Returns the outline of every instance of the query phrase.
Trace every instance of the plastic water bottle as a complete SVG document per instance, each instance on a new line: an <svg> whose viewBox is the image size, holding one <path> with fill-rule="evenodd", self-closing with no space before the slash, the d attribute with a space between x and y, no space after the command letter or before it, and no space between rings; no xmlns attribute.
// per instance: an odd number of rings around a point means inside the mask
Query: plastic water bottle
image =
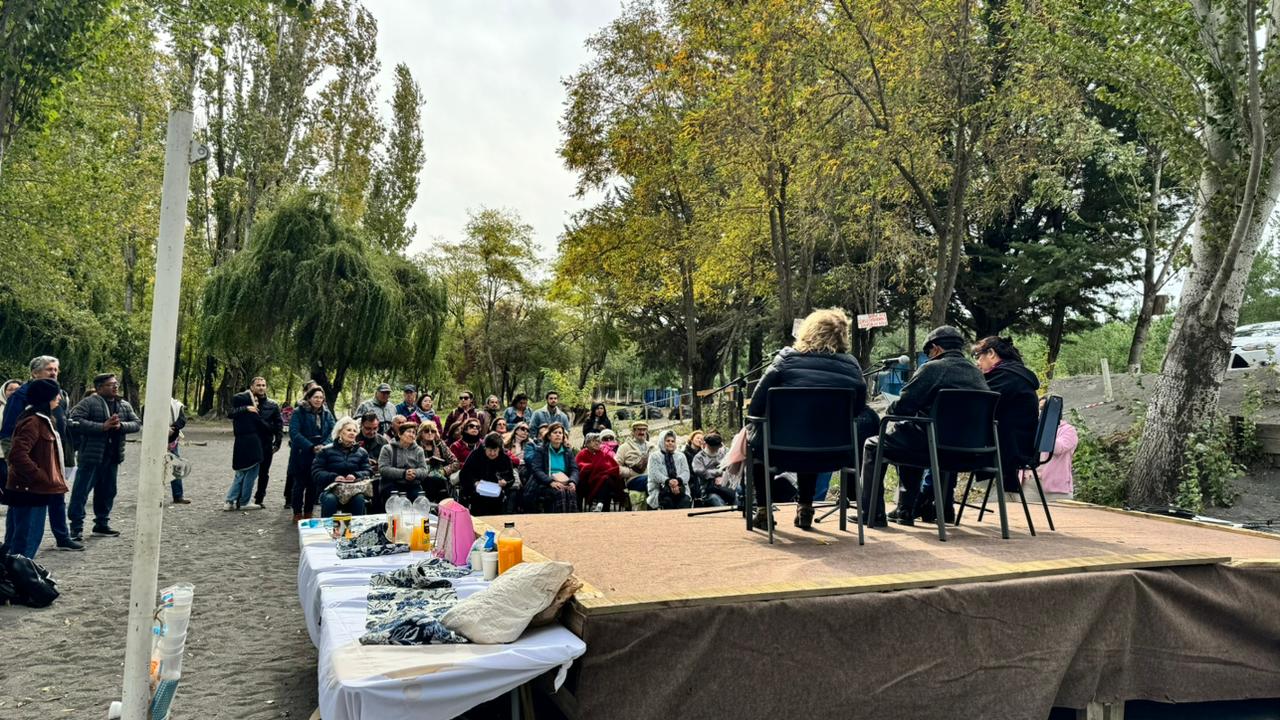
<svg viewBox="0 0 1280 720"><path fill-rule="evenodd" d="M391 540L395 543L400 535L406 520L405 516L410 506L406 497L400 492L394 492L385 505L388 518L389 534Z"/></svg>
<svg viewBox="0 0 1280 720"><path fill-rule="evenodd" d="M425 494L420 493L417 498L413 501L412 506L419 516L419 521L429 519L432 504Z"/></svg>

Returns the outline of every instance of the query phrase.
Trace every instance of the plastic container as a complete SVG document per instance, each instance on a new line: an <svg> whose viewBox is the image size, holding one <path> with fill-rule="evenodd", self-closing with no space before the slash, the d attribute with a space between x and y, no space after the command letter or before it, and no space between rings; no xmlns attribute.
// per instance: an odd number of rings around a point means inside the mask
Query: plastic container
<svg viewBox="0 0 1280 720"><path fill-rule="evenodd" d="M498 536L497 541L499 560L498 574L504 573L516 565L522 563L523 539L513 522L505 522L504 528Z"/></svg>
<svg viewBox="0 0 1280 720"><path fill-rule="evenodd" d="M412 502L412 506L421 518L429 518L432 504L425 494L420 493L416 499Z"/></svg>
<svg viewBox="0 0 1280 720"><path fill-rule="evenodd" d="M397 541L402 525L406 520L404 516L411 506L402 492L393 492L386 504L386 512L388 519L388 535L393 541Z"/></svg>

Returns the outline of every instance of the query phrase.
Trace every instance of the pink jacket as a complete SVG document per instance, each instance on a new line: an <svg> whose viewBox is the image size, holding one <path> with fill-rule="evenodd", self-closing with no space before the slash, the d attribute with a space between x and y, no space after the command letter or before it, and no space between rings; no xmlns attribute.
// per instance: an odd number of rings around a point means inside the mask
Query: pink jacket
<svg viewBox="0 0 1280 720"><path fill-rule="evenodd" d="M1061 421L1057 429L1055 447L1052 458L1037 470L1044 492L1073 495L1073 476L1072 459L1078 443L1078 435L1076 430L1069 422ZM1023 472L1023 482L1033 481L1030 472Z"/></svg>

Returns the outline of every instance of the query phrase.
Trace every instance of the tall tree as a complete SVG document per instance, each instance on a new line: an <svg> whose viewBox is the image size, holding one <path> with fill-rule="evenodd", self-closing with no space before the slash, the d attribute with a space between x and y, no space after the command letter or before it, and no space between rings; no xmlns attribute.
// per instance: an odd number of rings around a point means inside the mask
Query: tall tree
<svg viewBox="0 0 1280 720"><path fill-rule="evenodd" d="M1167 503L1175 496L1188 443L1215 412L1251 267L1280 195L1280 119L1276 110L1280 92L1280 73L1272 64L1272 44L1280 31L1280 18L1253 0L1193 0L1189 3L1089 2L1080 19L1084 66L1111 79L1116 104L1136 112L1161 147L1198 174L1197 221L1191 231L1190 269L1182 290L1161 372L1151 394L1130 477L1129 500L1135 504Z"/></svg>
<svg viewBox="0 0 1280 720"><path fill-rule="evenodd" d="M96 33L112 8L110 3L99 0L69 0L54 2L43 0L3 0L0 4L0 168L2 170L6 152L15 136L23 128L39 128L51 117L53 108L50 103L64 84L92 53Z"/></svg>
<svg viewBox="0 0 1280 720"><path fill-rule="evenodd" d="M392 119L386 141L386 148L373 174L369 191L368 204L363 224L377 242L388 250L399 251L407 247L416 232L416 226L407 223L407 214L417 197L419 182L418 175L424 163L423 141L421 129L421 108L424 103L422 94L407 65L402 63L395 66L395 89L391 103Z"/></svg>

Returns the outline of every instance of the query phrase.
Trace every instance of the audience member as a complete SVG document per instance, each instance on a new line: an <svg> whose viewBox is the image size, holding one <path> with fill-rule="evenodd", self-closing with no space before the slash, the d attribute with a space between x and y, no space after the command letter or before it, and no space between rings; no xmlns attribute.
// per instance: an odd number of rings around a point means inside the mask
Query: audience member
<svg viewBox="0 0 1280 720"><path fill-rule="evenodd" d="M35 558L43 538L45 521L53 496L63 497L68 490L63 473L63 448L53 418L53 411L61 401L61 390L55 380L43 378L28 383L25 400L28 404L15 424L7 457L11 466L5 486L5 498L9 508L7 517L4 548L8 554Z"/></svg>
<svg viewBox="0 0 1280 720"><path fill-rule="evenodd" d="M418 409L418 395L416 386L411 384L407 384L402 387L403 401L395 406L395 412L407 418Z"/></svg>
<svg viewBox="0 0 1280 720"><path fill-rule="evenodd" d="M397 411L396 406L390 402L391 386L387 383L381 383L376 389L374 397L364 402L356 409L355 417L361 417L372 412L379 420L378 433L385 435L389 430L393 419Z"/></svg>
<svg viewBox="0 0 1280 720"><path fill-rule="evenodd" d="M584 436L591 433L599 433L612 428L611 423L607 415L606 407L603 402L596 402L592 407L585 417L583 425L583 432Z"/></svg>
<svg viewBox="0 0 1280 720"><path fill-rule="evenodd" d="M1006 492L1021 492L1018 469L1022 463L1030 461L1035 455L1036 431L1038 423L1038 395L1039 381L1035 374L1024 365L1020 353L1009 338L990 336L979 341L972 349L974 359L990 390L1000 394L996 415L1004 488Z"/></svg>
<svg viewBox="0 0 1280 720"><path fill-rule="evenodd" d="M631 509L646 508L648 495L647 472L651 447L648 441L648 426L646 421L640 420L631 422L631 435L618 447L615 457L620 469L620 476L628 489Z"/></svg>
<svg viewBox="0 0 1280 720"><path fill-rule="evenodd" d="M486 400L483 410L488 418L488 422L486 423L485 427L491 426L493 421L498 415L502 413L501 400L495 395L489 395Z"/></svg>
<svg viewBox="0 0 1280 720"><path fill-rule="evenodd" d="M529 459L531 480L526 492L532 495L532 504L545 512L577 512L576 486L579 476L575 456L567 442L567 432L564 424L556 421L546 425L546 439L544 443L533 446Z"/></svg>
<svg viewBox="0 0 1280 720"><path fill-rule="evenodd" d="M940 326L929 333L923 348L929 358L903 387L899 399L889 406L888 414L928 416L939 391L943 389L963 389L988 390L982 374L963 354L964 339L960 332L952 326ZM863 491L859 504L859 512L867 511L866 522L873 527L883 527L888 523L883 507L883 498L870 496L877 446L883 446L882 454L886 465L899 459L918 463L929 456L925 430L919 425L908 420L890 423L883 434L866 440L863 447L861 480ZM923 471L917 467L898 467L899 485L895 522L913 526ZM952 502L948 499L944 514L953 518Z"/></svg>
<svg viewBox="0 0 1280 720"><path fill-rule="evenodd" d="M448 416L444 424L444 439L451 441L456 440L462 432L462 421L469 419L479 420L480 427L488 427L488 418L485 413L476 409L473 405L473 395L468 391L464 390L459 393L458 405Z"/></svg>
<svg viewBox="0 0 1280 720"><path fill-rule="evenodd" d="M510 457L503 451L501 435L489 432L482 441L482 450L471 453L463 464L460 473L459 489L460 501L470 509L473 515L500 515L507 511L507 494L516 492L516 475Z"/></svg>
<svg viewBox="0 0 1280 720"><path fill-rule="evenodd" d="M250 390L254 396L258 408L259 438L262 448L262 459L259 467L254 501L258 508L264 508L266 492L270 479L270 472L273 462L274 455L280 448L283 442L284 426L279 403L266 396L268 389L266 379L257 376L252 382Z"/></svg>
<svg viewBox="0 0 1280 720"><path fill-rule="evenodd" d="M434 400L431 394L423 392L417 404L417 409L414 414L408 417L420 426L428 422L435 423L438 433L443 433L443 423L439 415L434 412Z"/></svg>
<svg viewBox="0 0 1280 720"><path fill-rule="evenodd" d="M523 393L519 393L513 398L512 405L505 410L504 415L509 427L513 428L520 423L529 424L532 418L532 413L529 409L529 399L527 395Z"/></svg>
<svg viewBox="0 0 1280 720"><path fill-rule="evenodd" d="M333 442L325 446L316 457L312 470L312 478L320 493L321 518L330 517L340 510L355 515L365 515L366 497L371 491L370 475L371 471L369 454L357 443L358 423L350 417L345 416L336 422L333 432Z"/></svg>
<svg viewBox="0 0 1280 720"><path fill-rule="evenodd" d="M60 361L52 356L37 356L28 363L30 381L15 388L11 392L8 388L13 381L6 382L7 401L4 406L3 423L0 423L0 459L7 450L19 416L25 411L27 405L26 390L29 383L42 379L58 380L60 369ZM53 410L51 416L63 450L63 467L64 481L72 487L77 476L76 443L70 432L68 417L71 407L70 399L65 390L60 390L60 402ZM48 513L49 527L59 550L79 551L85 549L81 542L73 539L68 527L65 494L49 496ZM4 484L4 477L0 474L0 489Z"/></svg>
<svg viewBox="0 0 1280 720"><path fill-rule="evenodd" d="M365 449L370 458L372 466L370 471L376 473L378 469L374 459L379 457L383 447L389 444L388 438L379 431L381 421L375 413L365 413L359 417L359 434L356 439L356 444Z"/></svg>
<svg viewBox="0 0 1280 720"><path fill-rule="evenodd" d="M650 454L647 467L647 502L651 509L671 509L692 507L692 500L688 492L689 466L683 453L678 450L678 438L673 430L668 429L661 434L657 446Z"/></svg>
<svg viewBox="0 0 1280 720"><path fill-rule="evenodd" d="M851 354L851 322L847 314L839 308L814 310L801 323L793 346L784 348L779 352L753 392L748 412L752 416L765 416L768 394L772 388L816 387L847 389L854 391L855 414L861 414L865 407L866 387L858 362ZM807 530L811 528L814 515L813 503L818 472L797 472L795 526ZM751 476L757 498L763 504L766 473L762 460L763 435L756 424L748 427L748 437L754 458ZM753 520L754 527L767 528L769 507L760 506ZM789 488L783 488L783 494L789 494ZM776 487L779 479L773 478Z"/></svg>
<svg viewBox="0 0 1280 720"><path fill-rule="evenodd" d="M694 457L705 447L704 440L704 432L701 430L694 430L689 436L683 450L687 462L691 468Z"/></svg>
<svg viewBox="0 0 1280 720"><path fill-rule="evenodd" d="M691 491L696 500L702 500L707 506L723 506L735 503L735 495L724 478L724 461L728 455L728 448L724 445L722 437L715 431L705 434L703 449L695 456L691 466Z"/></svg>
<svg viewBox="0 0 1280 720"><path fill-rule="evenodd" d="M384 436L388 443L393 443L398 442L399 434L399 429L407 420L406 416L398 413L393 417L391 426L386 436Z"/></svg>
<svg viewBox="0 0 1280 720"><path fill-rule="evenodd" d="M575 456L579 471L579 484L581 495L586 507L598 511L610 511L612 501L617 501L625 508L629 503L625 485L621 480L618 465L614 457L602 450L601 434L592 432L585 436L583 449Z"/></svg>
<svg viewBox="0 0 1280 720"><path fill-rule="evenodd" d="M305 518L311 518L319 493L312 474L315 457L320 453L331 434L336 423L334 416L325 403L325 395L323 389L316 385L304 392L303 403L294 412L290 420L290 466L294 473L291 501L294 523Z"/></svg>
<svg viewBox="0 0 1280 720"><path fill-rule="evenodd" d="M489 432L495 432L501 435L505 436L508 431L508 426L505 418L501 416L497 416L492 421L490 425Z"/></svg>
<svg viewBox="0 0 1280 720"><path fill-rule="evenodd" d="M471 453L478 447L482 440L481 421L474 419L468 419L463 423L461 435L449 448L459 463L464 464Z"/></svg>
<svg viewBox="0 0 1280 720"><path fill-rule="evenodd" d="M600 433L601 443L601 448L603 452L616 459L616 454L619 444L613 430L609 429Z"/></svg>
<svg viewBox="0 0 1280 720"><path fill-rule="evenodd" d="M306 403L306 394L318 384L309 380L302 386L302 394L292 408L287 408L288 416L284 418L284 411L282 411L282 418L285 428L292 428L293 415ZM286 478L284 493L284 497L286 504L292 505L293 487L296 477L295 466L292 460L293 455L292 440L291 436L290 458L287 463ZM309 484L309 468L307 476Z"/></svg>
<svg viewBox="0 0 1280 720"><path fill-rule="evenodd" d="M251 503L265 447L260 438L265 428L261 420L260 398L254 387L261 381L265 394L265 381L260 378L254 378L249 389L232 396L231 407L228 416L232 423L234 440L231 463L234 476L224 501L223 510L228 511L261 509L262 503Z"/></svg>
<svg viewBox="0 0 1280 720"><path fill-rule="evenodd" d="M418 443L423 449L427 464L427 475L421 484L430 502L437 503L450 496L450 479L461 466L442 437L437 426L430 422L419 426Z"/></svg>
<svg viewBox="0 0 1280 720"><path fill-rule="evenodd" d="M92 530L94 535L113 537L120 536L119 532L110 527L109 520L117 490L118 469L125 456L125 436L141 431L141 422L128 402L118 396L119 382L114 374L106 373L95 376L93 382L96 392L85 398L72 409L69 415L69 427L78 438L80 467L73 483L68 511L68 518L72 540L81 542L88 493L93 492L94 524Z"/></svg>
<svg viewBox="0 0 1280 720"><path fill-rule="evenodd" d="M534 412L530 425L530 432L536 435L541 427L554 423L560 423L563 428L567 429L570 425L568 417L559 409L559 396L557 392L551 391L546 394L546 406Z"/></svg>
<svg viewBox="0 0 1280 720"><path fill-rule="evenodd" d="M398 441L382 445L377 465L380 478L378 493L383 507L393 492L402 492L411 502L424 492L424 483L428 476L428 465L425 453L417 442L418 428L416 424L405 422L398 427ZM441 487L436 487L436 495L442 499L447 495L447 484L440 483Z"/></svg>

